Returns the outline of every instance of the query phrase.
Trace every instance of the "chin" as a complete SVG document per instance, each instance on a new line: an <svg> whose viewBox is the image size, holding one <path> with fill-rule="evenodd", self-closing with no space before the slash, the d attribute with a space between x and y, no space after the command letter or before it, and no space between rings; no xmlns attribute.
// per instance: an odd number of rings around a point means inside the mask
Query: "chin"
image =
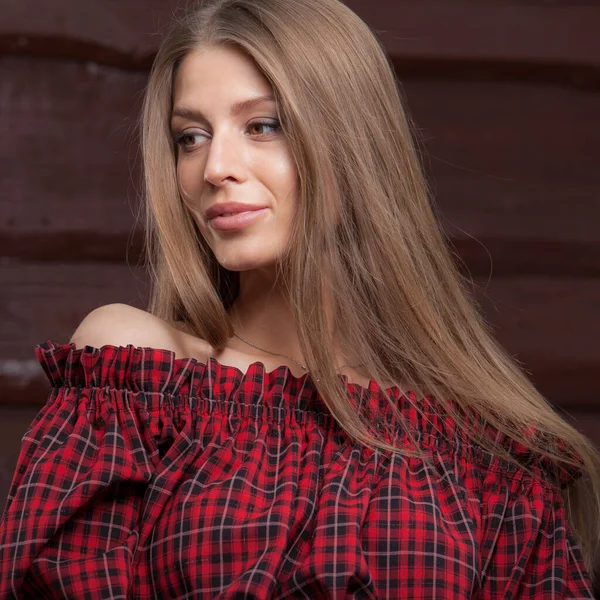
<svg viewBox="0 0 600 600"><path fill-rule="evenodd" d="M237 258L235 259L217 256L217 260L222 267L228 270L236 272L242 272L247 271L260 270L273 267L276 262L275 258L271 259L264 259L260 260L245 258Z"/></svg>
<svg viewBox="0 0 600 600"><path fill-rule="evenodd" d="M239 240L243 243L234 246L232 242L220 242L213 250L216 259L222 267L228 270L239 272L257 270L270 270L274 268L278 260L278 254L275 248L271 248L265 247L264 236L256 236L256 240Z"/></svg>

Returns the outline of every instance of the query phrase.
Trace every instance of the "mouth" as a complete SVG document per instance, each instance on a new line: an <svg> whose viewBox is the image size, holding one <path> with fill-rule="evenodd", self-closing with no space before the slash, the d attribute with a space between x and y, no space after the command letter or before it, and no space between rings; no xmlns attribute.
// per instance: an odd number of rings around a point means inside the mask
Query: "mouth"
<svg viewBox="0 0 600 600"><path fill-rule="evenodd" d="M262 208L247 211L224 213L208 220L210 226L215 229L228 231L241 229L249 225L267 213L268 208Z"/></svg>
<svg viewBox="0 0 600 600"><path fill-rule="evenodd" d="M267 207L264 205L256 205L237 202L227 202L215 204L207 208L205 212L205 216L208 221L221 216L230 217L245 212L260 210Z"/></svg>

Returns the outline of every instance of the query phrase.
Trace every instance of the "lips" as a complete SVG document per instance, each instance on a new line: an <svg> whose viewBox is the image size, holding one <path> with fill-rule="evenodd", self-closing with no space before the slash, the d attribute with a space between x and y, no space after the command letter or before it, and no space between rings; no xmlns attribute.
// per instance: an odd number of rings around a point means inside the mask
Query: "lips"
<svg viewBox="0 0 600 600"><path fill-rule="evenodd" d="M234 213L230 216L221 215L208 220L209 226L213 229L225 232L230 232L242 230L261 219L269 210L267 207L257 210L249 210L237 213Z"/></svg>
<svg viewBox="0 0 600 600"><path fill-rule="evenodd" d="M230 202L226 203L214 204L208 208L205 214L208 220L212 219L218 216L231 216L243 212L256 211L267 207L263 205L252 205L234 202Z"/></svg>

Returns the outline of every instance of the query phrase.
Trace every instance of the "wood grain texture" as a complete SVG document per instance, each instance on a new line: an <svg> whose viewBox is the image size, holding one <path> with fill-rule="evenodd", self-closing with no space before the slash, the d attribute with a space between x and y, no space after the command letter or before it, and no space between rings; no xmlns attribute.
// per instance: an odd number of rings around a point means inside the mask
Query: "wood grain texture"
<svg viewBox="0 0 600 600"><path fill-rule="evenodd" d="M0 290L0 321L3 325L0 337L0 359L34 359L33 346L49 339L64 343L68 341L80 321L92 310L105 304L122 303L142 308L147 305L148 293L148 280L142 269L135 265L63 264L12 263L0 266L0 279L3 284Z"/></svg>
<svg viewBox="0 0 600 600"><path fill-rule="evenodd" d="M529 77L539 75L546 79L559 79L571 83L598 86L600 61L597 32L600 28L600 15L596 4L583 2L512 2L456 0L450 3L444 0L377 0L347 0L346 4L360 16L375 31L390 54L402 59L403 73L445 68L447 74L463 77L483 63L500 67L497 75ZM0 52L74 58L133 69L149 68L160 40L174 13L179 14L189 0L130 0L110 3L109 11L105 1L54 0L51 4L40 0L7 0L2 4L0 23ZM553 69L542 69L547 64Z"/></svg>
<svg viewBox="0 0 600 600"><path fill-rule="evenodd" d="M475 297L487 321L492 327L496 338L522 366L541 393L556 405L592 410L600 408L600 391L597 384L600 371L600 318L600 278L568 279L557 277L522 277L514 276L486 281L478 279Z"/></svg>
<svg viewBox="0 0 600 600"><path fill-rule="evenodd" d="M426 0L418 3L407 0L371 3L366 0L348 0L344 2L364 19L381 38L387 51L393 56L431 58L450 60L474 60L492 62L574 64L598 67L600 59L597 36L600 17L598 6L563 2L541 5L512 2L456 0L449 2L445 0Z"/></svg>
<svg viewBox="0 0 600 600"><path fill-rule="evenodd" d="M128 73L109 68L91 69L84 64L37 59L17 59L4 57L0 62L0 137L8 142L0 146L2 173L0 182L0 255L17 257L22 244L11 251L11 242L17 241L19 236L41 236L37 249L40 256L56 253L50 240L73 234L101 232L105 235L104 246L111 246L114 236L126 237L131 230L138 205L136 193L139 188L139 171L135 169L137 162L136 125L141 103L140 91L146 79L145 75Z"/></svg>
<svg viewBox="0 0 600 600"><path fill-rule="evenodd" d="M172 13L186 4L181 0L127 0L123 1L89 0L54 0L50 3L38 0L5 0L2 5L0 23L0 52L88 60L101 64L136 69L145 69L149 68L160 39L160 32L168 23Z"/></svg>
<svg viewBox="0 0 600 600"><path fill-rule="evenodd" d="M600 127L591 126L598 121L597 95L579 91L515 83L509 84L412 80L402 82L407 107L414 120L421 155L444 227L472 275L523 273L588 277L600 273L600 171L597 167L597 149L600 145ZM0 180L0 255L30 261L109 262L137 261L142 245L142 232L139 221L140 161L136 128L145 76L109 68L89 69L84 64L6 57L0 60L0 134L10 142L0 146L2 173Z"/></svg>
<svg viewBox="0 0 600 600"><path fill-rule="evenodd" d="M418 146L443 226L473 274L493 271L493 275L526 274L588 276L600 274L600 171L597 166L600 137L598 95L550 86L524 84L432 81L405 81L403 87L407 108L414 121Z"/></svg>

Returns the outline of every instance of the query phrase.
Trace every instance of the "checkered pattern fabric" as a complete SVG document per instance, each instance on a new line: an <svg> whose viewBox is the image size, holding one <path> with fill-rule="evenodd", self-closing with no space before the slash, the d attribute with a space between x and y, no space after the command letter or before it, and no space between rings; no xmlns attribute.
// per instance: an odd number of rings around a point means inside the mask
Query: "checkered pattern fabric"
<svg viewBox="0 0 600 600"><path fill-rule="evenodd" d="M75 599L302 598L306 599L461 598L593 598L589 576L568 522L558 488L581 474L577 469L554 469L546 459L538 460L507 438L506 447L537 471L532 475L474 444L447 418L441 418L432 397L418 399L414 393L387 389L418 434L417 443L432 461L369 450L347 438L322 401L308 373L296 378L285 365L267 373L262 362L253 363L245 373L209 357L207 364L163 349L106 345L99 349L47 341L34 350L53 387L48 400L23 436L21 451L0 526L0 598L64 598ZM384 424L391 410L375 380L364 388L341 376L355 405L377 427ZM397 426L386 439L410 447L407 436Z"/></svg>

